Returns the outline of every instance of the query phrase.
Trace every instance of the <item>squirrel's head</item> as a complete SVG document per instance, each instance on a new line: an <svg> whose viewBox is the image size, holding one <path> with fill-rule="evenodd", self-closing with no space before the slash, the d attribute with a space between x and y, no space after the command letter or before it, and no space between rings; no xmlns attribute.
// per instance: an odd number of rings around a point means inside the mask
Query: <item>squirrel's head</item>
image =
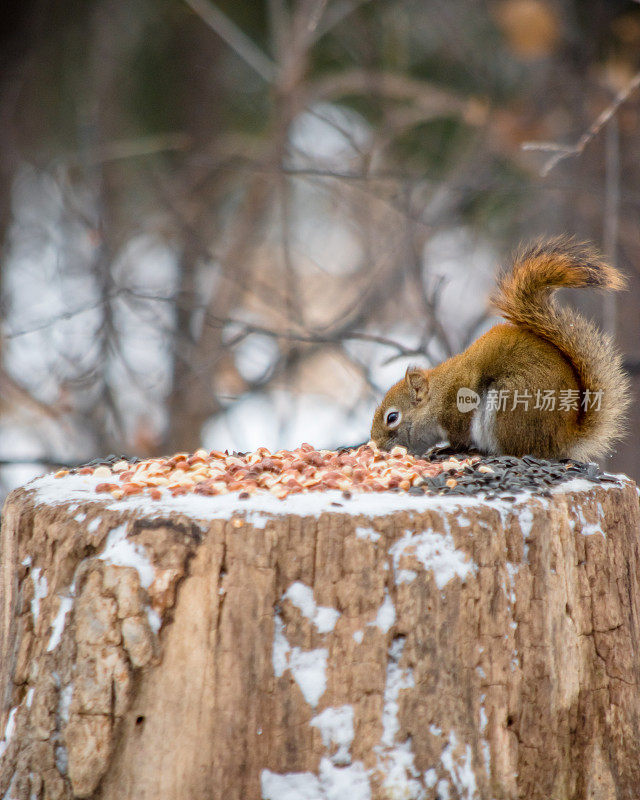
<svg viewBox="0 0 640 800"><path fill-rule="evenodd" d="M398 444L415 453L421 454L446 436L435 417L429 414L430 390L430 370L409 367L404 378L389 389L382 402L375 411L371 431L371 438L380 449L389 450Z"/></svg>

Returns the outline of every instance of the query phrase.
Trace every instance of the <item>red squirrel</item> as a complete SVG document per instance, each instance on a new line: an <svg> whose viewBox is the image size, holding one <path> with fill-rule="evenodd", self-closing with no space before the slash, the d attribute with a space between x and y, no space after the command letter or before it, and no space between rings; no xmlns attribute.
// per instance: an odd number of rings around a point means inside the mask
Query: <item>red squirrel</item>
<svg viewBox="0 0 640 800"><path fill-rule="evenodd" d="M468 349L431 369L408 368L405 378L390 388L374 415L370 437L383 450L400 444L418 455L445 438L456 449L476 448L484 453L521 456L527 454L542 458L571 458L584 461L604 456L622 433L624 412L629 402L629 386L620 357L610 338L573 310L556 306L551 295L558 287L590 287L618 290L626 285L623 276L592 250L565 237L535 243L517 253L510 271L502 275L491 300L508 322L496 325L470 345Z"/></svg>

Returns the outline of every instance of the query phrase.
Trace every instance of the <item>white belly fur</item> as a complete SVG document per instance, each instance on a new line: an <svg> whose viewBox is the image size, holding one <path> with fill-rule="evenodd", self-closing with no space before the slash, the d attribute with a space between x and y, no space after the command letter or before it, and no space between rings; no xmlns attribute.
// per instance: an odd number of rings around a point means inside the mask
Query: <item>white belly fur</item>
<svg viewBox="0 0 640 800"><path fill-rule="evenodd" d="M486 394L481 397L479 405L473 413L471 424L471 440L474 446L479 450L483 452L495 454L500 454L500 449L495 436L496 408L488 406Z"/></svg>

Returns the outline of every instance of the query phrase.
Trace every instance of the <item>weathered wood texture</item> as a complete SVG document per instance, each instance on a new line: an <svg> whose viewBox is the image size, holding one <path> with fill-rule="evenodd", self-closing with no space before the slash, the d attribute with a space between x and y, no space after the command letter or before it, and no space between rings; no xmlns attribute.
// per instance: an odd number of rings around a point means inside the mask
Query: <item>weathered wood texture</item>
<svg viewBox="0 0 640 800"><path fill-rule="evenodd" d="M367 518L335 512L307 518L283 516L252 524L240 514L232 520L201 522L175 514L155 519L131 510L118 512L96 502L57 506L35 505L29 491L14 491L5 505L2 532L1 628L3 728L11 717L0 767L0 797L23 799L94 797L102 800L208 798L231 800L434 798L557 800L636 800L640 795L639 597L638 504L635 486L629 483L502 505L444 506Z"/></svg>

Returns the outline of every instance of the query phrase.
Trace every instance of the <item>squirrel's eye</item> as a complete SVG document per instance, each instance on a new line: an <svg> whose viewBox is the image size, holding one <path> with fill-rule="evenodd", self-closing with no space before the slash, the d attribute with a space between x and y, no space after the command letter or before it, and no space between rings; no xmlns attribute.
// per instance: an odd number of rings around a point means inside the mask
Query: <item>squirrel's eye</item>
<svg viewBox="0 0 640 800"><path fill-rule="evenodd" d="M391 408L386 411L385 417L385 423L386 427L390 429L394 429L398 427L400 423L402 416L401 412L395 408Z"/></svg>

